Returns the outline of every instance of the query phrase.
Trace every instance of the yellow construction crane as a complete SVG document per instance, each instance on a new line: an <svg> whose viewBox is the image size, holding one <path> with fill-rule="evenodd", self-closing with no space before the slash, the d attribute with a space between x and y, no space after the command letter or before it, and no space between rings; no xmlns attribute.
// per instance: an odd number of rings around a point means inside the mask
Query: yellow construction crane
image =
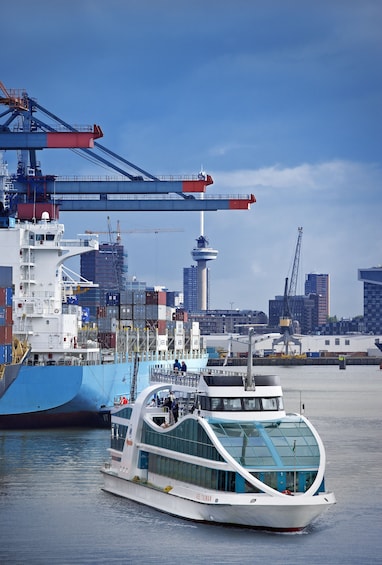
<svg viewBox="0 0 382 565"><path fill-rule="evenodd" d="M85 234L108 234L111 240L112 234L116 234L116 243L120 242L121 238L121 234L147 233L152 233L175 232L182 232L185 230L178 228L148 228L125 230L121 230L119 220L117 222L117 230L112 230L110 226L110 219L108 216L108 221L109 229L106 231L99 231L85 230Z"/></svg>
<svg viewBox="0 0 382 565"><path fill-rule="evenodd" d="M114 271L116 275L117 279L117 286L121 288L121 276L122 278L121 266L118 261L116 255L116 247L121 244L121 234L148 233L154 233L156 234L164 232L181 232L185 230L178 228L154 228L123 230L123 232L120 228L120 223L118 219L117 224L117 229L115 230L112 229L110 217L107 217L108 231L86 230L85 231L86 234L108 234L109 238L109 243L111 248L115 250L115 253L112 253L112 259L114 263ZM114 235L116 235L115 241L114 239Z"/></svg>

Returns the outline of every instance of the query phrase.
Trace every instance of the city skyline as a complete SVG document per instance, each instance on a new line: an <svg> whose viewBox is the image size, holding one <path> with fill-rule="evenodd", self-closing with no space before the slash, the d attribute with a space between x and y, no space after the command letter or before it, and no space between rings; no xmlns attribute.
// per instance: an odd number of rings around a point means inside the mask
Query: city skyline
<svg viewBox="0 0 382 565"><path fill-rule="evenodd" d="M24 89L43 106L72 125L99 123L104 133L101 144L155 175L197 174L202 168L215 180L207 194L255 194L256 202L249 211L226 211L205 213L205 236L220 255L210 268L211 308L245 308L267 310L269 298L281 294L292 264L298 225L303 227L300 273L329 273L331 277L331 314L341 318L363 314L363 287L357 276L358 269L380 265L380 221L382 166L380 153L381 103L382 4L376 0L342 2L338 0L309 3L302 0L238 1L181 2L172 0L115 1L81 0L58 3L36 0L31 11L28 0L19 0L17 7L23 17L17 19L17 41L13 25L4 26L2 38L4 47L1 80L7 88ZM181 290L183 267L192 263L191 252L200 233L198 213L65 213L60 215L69 239L86 230L107 230L107 216L123 230L169 226L182 229L176 234L132 234L121 238L129 254L129 273L148 283ZM65 149L45 150L39 153L43 173L61 176L105 176L111 173ZM2 6L3 21L12 22L15 16L12 4ZM18 165L12 152L4 153L13 174ZM33 66L26 63L31 44L37 54Z"/></svg>

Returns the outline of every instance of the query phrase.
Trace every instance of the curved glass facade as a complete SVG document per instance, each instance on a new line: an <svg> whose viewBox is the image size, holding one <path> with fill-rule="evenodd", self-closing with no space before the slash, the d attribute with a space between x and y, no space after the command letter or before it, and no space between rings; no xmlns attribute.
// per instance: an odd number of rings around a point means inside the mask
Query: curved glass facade
<svg viewBox="0 0 382 565"><path fill-rule="evenodd" d="M289 416L276 422L235 422L209 421L211 427L221 443L231 456L245 468L253 468L257 470L288 469L302 468L308 470L317 470L319 465L319 447L313 433L304 421L298 418Z"/></svg>
<svg viewBox="0 0 382 565"><path fill-rule="evenodd" d="M225 461L218 452L209 438L204 429L200 426L196 420L186 419L176 427L165 432L160 432L153 429L144 422L142 433L142 442L148 445L152 445L176 452L187 454L211 460L220 461Z"/></svg>
<svg viewBox="0 0 382 565"><path fill-rule="evenodd" d="M219 441L231 456L250 473L262 482L279 491L288 490L296 492L305 492L313 483L319 467L319 446L312 432L306 422L295 416L288 416L278 421L228 422L220 420L208 420ZM190 483L210 488L240 492L253 492L257 490L242 479L238 473L228 474L203 466L179 462L169 458L147 453L148 469L153 472ZM186 420L175 428L165 432L155 430L145 423L143 427L142 442L148 445L152 445L173 451L215 461L224 461L203 429L196 420Z"/></svg>
<svg viewBox="0 0 382 565"><path fill-rule="evenodd" d="M280 491L287 490L294 492L305 492L311 485L316 477L320 461L319 446L312 432L306 423L296 416L287 416L279 421L267 422L232 422L210 421L210 425L221 443L230 455L248 471L261 481L273 488ZM324 490L323 484L319 490Z"/></svg>

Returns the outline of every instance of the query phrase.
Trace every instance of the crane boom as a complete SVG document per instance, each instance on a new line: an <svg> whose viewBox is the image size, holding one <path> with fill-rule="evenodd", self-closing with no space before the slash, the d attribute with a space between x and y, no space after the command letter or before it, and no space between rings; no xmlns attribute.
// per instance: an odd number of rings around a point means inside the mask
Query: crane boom
<svg viewBox="0 0 382 565"><path fill-rule="evenodd" d="M19 156L16 174L10 177L11 187L6 194L0 194L0 201L7 203L2 210L2 217L17 217L23 220L30 220L41 217L41 213L47 210L51 218L58 219L58 211L183 211L248 210L251 204L256 201L254 195L220 196L201 198L209 185L213 185L213 180L209 174L201 174L186 178L174 178L162 179L141 168L95 141L104 135L99 126L88 126L86 130L72 126L42 106L25 91L7 90L0 81L0 103L7 108L0 116L0 150L17 150ZM94 181L73 179L61 179L54 175L43 175L35 152L44 148L74 148L92 160L112 169L120 175L120 180L108 179ZM53 125L48 124L40 114L54 121Z"/></svg>
<svg viewBox="0 0 382 565"><path fill-rule="evenodd" d="M108 231L101 231L85 230L85 234L108 234L110 238L110 242L112 243L112 235L117 235L116 241L120 241L120 234L146 233L151 233L174 232L182 232L185 230L178 228L145 228L125 230L121 230L120 226L120 222L121 221L117 220L117 226L116 231L112 229L110 217L108 215L107 219L108 225Z"/></svg>
<svg viewBox="0 0 382 565"><path fill-rule="evenodd" d="M303 229L302 227L298 227L298 235L295 252L290 282L288 296L295 296L296 294L297 283L299 267L301 248L301 244Z"/></svg>
<svg viewBox="0 0 382 565"><path fill-rule="evenodd" d="M97 231L99 230L85 230L85 234L124 234L145 233L151 233L174 232L183 232L183 229L171 228L140 228L142 229L119 230Z"/></svg>
<svg viewBox="0 0 382 565"><path fill-rule="evenodd" d="M303 228L299 226L298 231L298 235L294 257L291 278L288 286L288 276L285 280L282 311L279 321L281 336L273 340L272 345L273 349L277 344L282 343L285 347L285 353L288 354L289 350L289 344L292 343L299 346L301 354L301 342L298 338L294 337L293 316L293 304L290 299L296 296L296 290L300 258L301 248L301 244Z"/></svg>

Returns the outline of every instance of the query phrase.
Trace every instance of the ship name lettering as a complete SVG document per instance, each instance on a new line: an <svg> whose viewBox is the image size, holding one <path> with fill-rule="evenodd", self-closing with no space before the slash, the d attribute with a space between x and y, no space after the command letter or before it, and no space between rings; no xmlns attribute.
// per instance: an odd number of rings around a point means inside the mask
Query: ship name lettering
<svg viewBox="0 0 382 565"><path fill-rule="evenodd" d="M207 502L211 502L213 496L205 494L201 493L197 493L196 495L196 499Z"/></svg>

